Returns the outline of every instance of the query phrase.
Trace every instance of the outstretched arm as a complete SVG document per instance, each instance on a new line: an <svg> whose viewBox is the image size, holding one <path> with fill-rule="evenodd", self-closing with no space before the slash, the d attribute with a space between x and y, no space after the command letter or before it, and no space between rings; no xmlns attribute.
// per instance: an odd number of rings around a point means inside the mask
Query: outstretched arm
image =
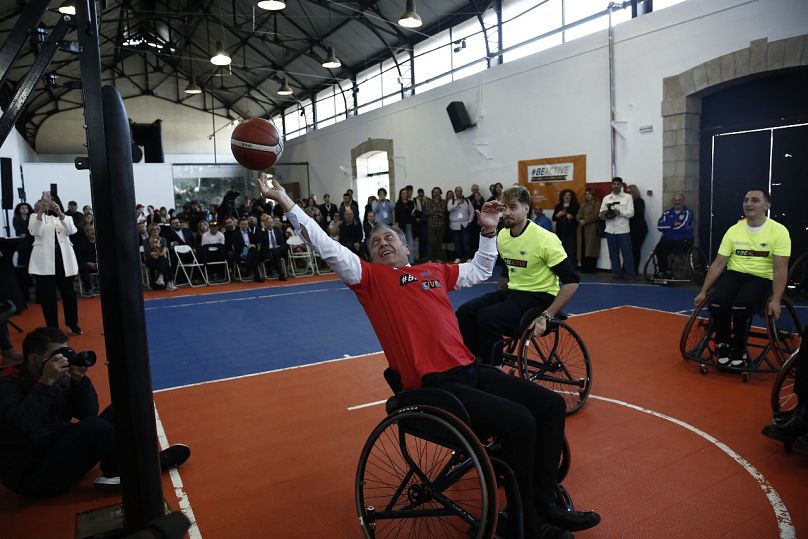
<svg viewBox="0 0 808 539"><path fill-rule="evenodd" d="M348 285L358 284L362 278L361 263L359 257L343 246L329 237L315 221L306 215L302 209L296 206L283 187L274 179L270 180L259 178L257 184L259 191L263 196L276 202L281 208L298 234L329 266Z"/></svg>

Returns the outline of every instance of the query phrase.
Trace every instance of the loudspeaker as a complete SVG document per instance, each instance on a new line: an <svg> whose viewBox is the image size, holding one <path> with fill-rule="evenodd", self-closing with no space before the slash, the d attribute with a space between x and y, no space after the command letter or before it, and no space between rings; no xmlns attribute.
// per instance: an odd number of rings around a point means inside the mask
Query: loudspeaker
<svg viewBox="0 0 808 539"><path fill-rule="evenodd" d="M464 103L460 101L453 101L448 105L446 109L453 127L455 133L461 132L475 125L471 121L466 110Z"/></svg>
<svg viewBox="0 0 808 539"><path fill-rule="evenodd" d="M0 158L0 178L2 198L2 209L14 209L13 189L12 186L13 181L12 172L12 158Z"/></svg>

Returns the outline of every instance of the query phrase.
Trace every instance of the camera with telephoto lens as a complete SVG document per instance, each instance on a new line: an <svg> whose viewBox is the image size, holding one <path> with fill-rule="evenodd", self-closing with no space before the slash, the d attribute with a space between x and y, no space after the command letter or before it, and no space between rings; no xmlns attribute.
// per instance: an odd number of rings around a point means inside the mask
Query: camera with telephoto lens
<svg viewBox="0 0 808 539"><path fill-rule="evenodd" d="M606 204L607 208L604 213L605 219L612 219L618 216L617 211L612 207L621 203L619 201L615 201Z"/></svg>
<svg viewBox="0 0 808 539"><path fill-rule="evenodd" d="M68 360L69 365L87 368L94 366L96 363L96 353L90 350L77 352L73 349L69 347L62 347L52 352L51 357L60 354Z"/></svg>

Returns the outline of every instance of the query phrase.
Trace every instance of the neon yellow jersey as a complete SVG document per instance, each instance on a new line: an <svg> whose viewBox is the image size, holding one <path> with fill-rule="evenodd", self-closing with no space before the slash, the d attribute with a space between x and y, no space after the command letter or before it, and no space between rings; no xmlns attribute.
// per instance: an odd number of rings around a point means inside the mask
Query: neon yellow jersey
<svg viewBox="0 0 808 539"><path fill-rule="evenodd" d="M556 296L560 288L558 276L549 268L562 262L567 256L560 240L554 233L548 231L528 220L525 228L519 236L511 237L510 229L504 228L498 233L498 250L508 269L508 288L512 290L536 292L545 292Z"/></svg>
<svg viewBox="0 0 808 539"><path fill-rule="evenodd" d="M790 256L791 250L791 243L789 233L785 226L768 217L764 224L756 231L751 231L745 220L740 221L728 229L723 238L719 247L718 254L728 257L727 269L731 270L773 280L773 256Z"/></svg>

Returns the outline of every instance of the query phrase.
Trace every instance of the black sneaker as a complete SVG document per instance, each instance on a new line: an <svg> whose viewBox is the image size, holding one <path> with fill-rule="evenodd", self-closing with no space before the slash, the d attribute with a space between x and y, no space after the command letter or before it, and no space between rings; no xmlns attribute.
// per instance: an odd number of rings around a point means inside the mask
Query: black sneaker
<svg viewBox="0 0 808 539"><path fill-rule="evenodd" d="M723 343L717 344L716 351L717 359L716 361L719 366L728 366L730 362L730 354L731 352L729 344Z"/></svg>
<svg viewBox="0 0 808 539"><path fill-rule="evenodd" d="M748 358L746 353L739 354L735 353L729 363L729 366L733 368L742 368L748 365Z"/></svg>
<svg viewBox="0 0 808 539"><path fill-rule="evenodd" d="M83 333L80 327L76 325L72 325L74 326L69 326L69 334L73 336L78 336L83 334Z"/></svg>
<svg viewBox="0 0 808 539"><path fill-rule="evenodd" d="M189 447L183 444L174 444L161 451L159 456L160 460L161 469L166 470L178 467L185 463L190 456L191 452Z"/></svg>
<svg viewBox="0 0 808 539"><path fill-rule="evenodd" d="M567 510L555 504L553 504L539 511L540 516L544 518L551 524L557 527L570 531L579 531L589 529L596 526L600 523L601 519L600 515L593 511L581 511Z"/></svg>

